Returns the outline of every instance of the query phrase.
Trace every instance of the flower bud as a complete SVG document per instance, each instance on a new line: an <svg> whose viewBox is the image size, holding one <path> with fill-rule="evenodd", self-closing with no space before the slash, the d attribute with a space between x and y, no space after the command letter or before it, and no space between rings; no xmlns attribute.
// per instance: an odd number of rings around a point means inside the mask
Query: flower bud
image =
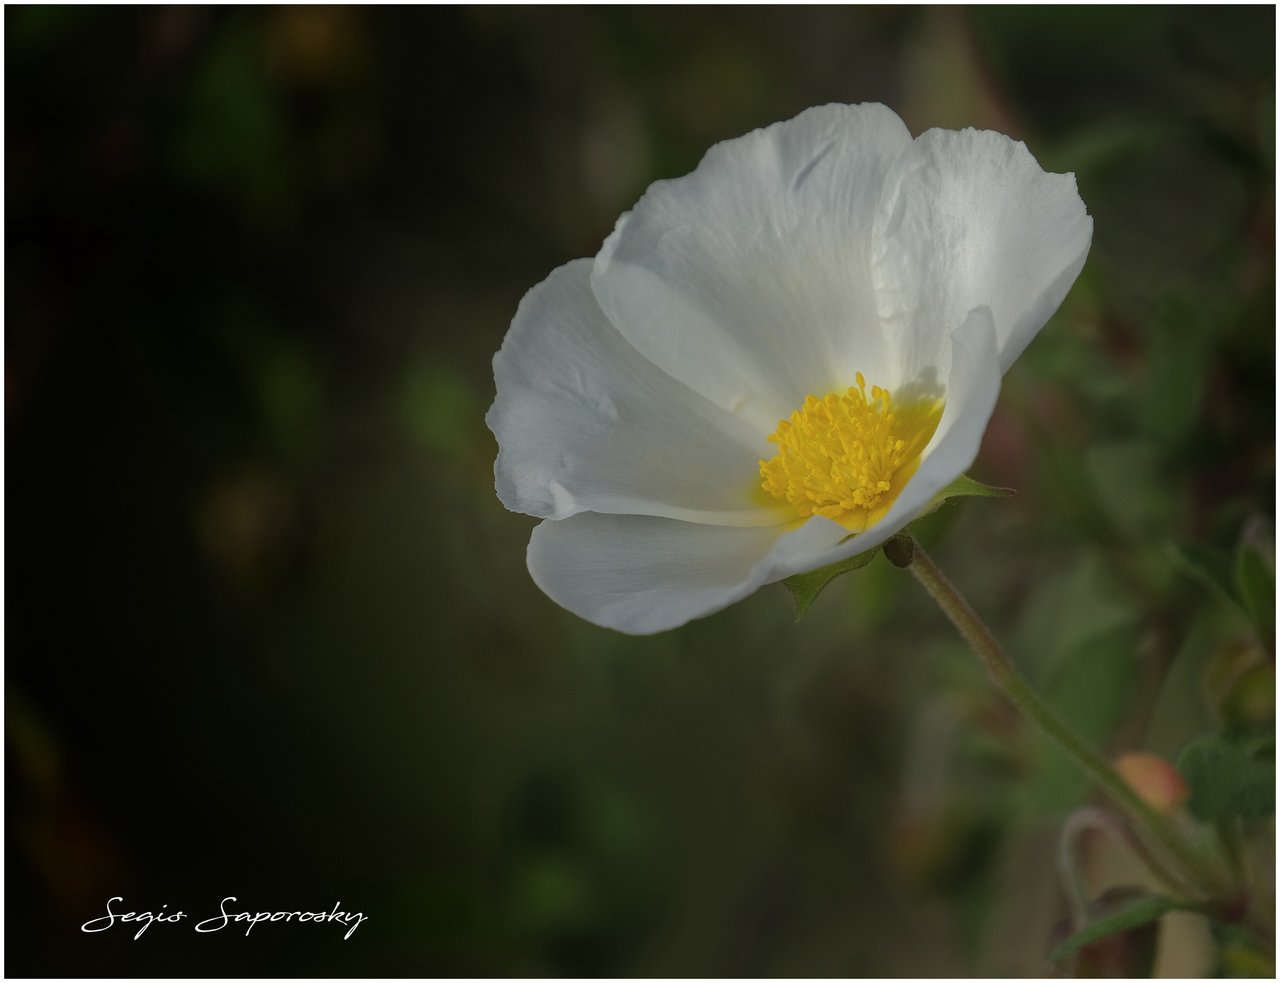
<svg viewBox="0 0 1280 983"><path fill-rule="evenodd" d="M1115 769L1144 802L1158 813L1169 814L1186 802L1189 796L1189 788L1184 778L1171 763L1156 755L1145 752L1131 752L1119 756L1114 762Z"/></svg>
<svg viewBox="0 0 1280 983"><path fill-rule="evenodd" d="M886 557L894 566L901 568L908 568L914 560L914 544L910 536L896 535L884 543L883 550Z"/></svg>
<svg viewBox="0 0 1280 983"><path fill-rule="evenodd" d="M1212 707L1221 712L1223 703L1227 700L1234 686L1246 672L1267 660L1257 644L1249 640L1237 639L1219 647L1208 664L1204 677L1205 690Z"/></svg>
<svg viewBox="0 0 1280 983"><path fill-rule="evenodd" d="M1254 665L1240 675L1223 700L1220 709L1224 723L1231 729L1242 731L1269 730L1274 727L1276 706L1276 679L1274 666L1268 663Z"/></svg>

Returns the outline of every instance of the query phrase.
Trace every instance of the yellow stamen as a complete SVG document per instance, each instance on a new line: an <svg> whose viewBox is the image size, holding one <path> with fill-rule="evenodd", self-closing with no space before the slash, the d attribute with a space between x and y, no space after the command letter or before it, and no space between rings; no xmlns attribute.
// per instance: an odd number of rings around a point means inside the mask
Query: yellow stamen
<svg viewBox="0 0 1280 983"><path fill-rule="evenodd" d="M833 392L820 399L812 395L767 438L779 448L775 458L758 462L764 491L790 504L802 518L821 514L857 534L881 520L918 467L921 455L937 428L944 406L942 399L922 398L896 403L888 391L873 385L868 399L865 378L858 372L856 385L843 393Z"/></svg>

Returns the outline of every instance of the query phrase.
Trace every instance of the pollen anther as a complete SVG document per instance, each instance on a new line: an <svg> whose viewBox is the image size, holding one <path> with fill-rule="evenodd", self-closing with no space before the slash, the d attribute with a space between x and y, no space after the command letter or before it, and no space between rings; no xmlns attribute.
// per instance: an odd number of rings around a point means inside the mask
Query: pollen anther
<svg viewBox="0 0 1280 983"><path fill-rule="evenodd" d="M921 454L932 437L942 415L943 401L932 397L896 403L889 391L872 385L869 397L864 376L856 373L856 386L820 397L807 395L801 407L784 419L767 439L779 448L773 459L759 461L763 489L778 500L789 503L802 518L822 514L854 532L861 532L883 518L918 467Z"/></svg>

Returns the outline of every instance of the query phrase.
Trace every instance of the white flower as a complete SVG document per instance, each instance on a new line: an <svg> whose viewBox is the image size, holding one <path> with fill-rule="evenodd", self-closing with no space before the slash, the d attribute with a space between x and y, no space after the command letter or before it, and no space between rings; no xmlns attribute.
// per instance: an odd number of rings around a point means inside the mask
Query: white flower
<svg viewBox="0 0 1280 983"><path fill-rule="evenodd" d="M630 633L654 633L721 609L767 584L876 548L905 525L974 461L1004 373L1059 305L1084 264L1093 228L1071 175L1045 174L1023 144L993 132L929 130L914 141L898 116L882 105L824 106L711 148L692 175L655 183L618 224L595 259L569 262L527 293L494 363L498 396L485 419L498 439L497 492L507 508L543 518L527 549L530 574L552 599L591 622Z"/></svg>

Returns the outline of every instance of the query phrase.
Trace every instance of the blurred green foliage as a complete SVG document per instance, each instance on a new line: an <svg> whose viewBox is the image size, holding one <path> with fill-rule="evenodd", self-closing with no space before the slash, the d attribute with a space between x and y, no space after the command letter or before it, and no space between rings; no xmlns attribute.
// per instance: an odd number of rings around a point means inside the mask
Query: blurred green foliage
<svg viewBox="0 0 1280 983"><path fill-rule="evenodd" d="M687 173L710 144L828 101L886 101L912 127L986 125L1023 138L1046 168L1075 171L1096 228L1089 264L1061 310L1010 373L973 476L1020 492L1010 499L952 504L924 522L929 547L1060 711L1110 753L1138 749L1263 762L1257 734L1274 734L1274 11L1270 8L251 8L6 8L6 252L8 975L1040 975L1064 906L1048 857L1058 823L1090 790L1014 718L910 579L880 560L828 587L798 627L782 586L674 633L641 640L594 629L557 608L532 585L522 563L531 520L503 512L492 492L491 360L523 292L568 258L590 255L650 180ZM277 924L246 938L154 929L141 941L77 931L113 897L213 914L228 893L262 910L342 903L371 916L350 941ZM1183 975L1266 968L1248 939L1164 936L1156 970ZM1238 847L1265 892L1274 856L1273 821L1253 825Z"/></svg>
<svg viewBox="0 0 1280 983"><path fill-rule="evenodd" d="M1237 818L1248 820L1267 819L1275 814L1275 782L1274 747L1269 760L1261 760L1249 756L1238 747L1219 737L1200 738L1186 747L1179 760L1179 769L1187 778L1193 790L1188 808L1199 819L1210 821Z"/></svg>

